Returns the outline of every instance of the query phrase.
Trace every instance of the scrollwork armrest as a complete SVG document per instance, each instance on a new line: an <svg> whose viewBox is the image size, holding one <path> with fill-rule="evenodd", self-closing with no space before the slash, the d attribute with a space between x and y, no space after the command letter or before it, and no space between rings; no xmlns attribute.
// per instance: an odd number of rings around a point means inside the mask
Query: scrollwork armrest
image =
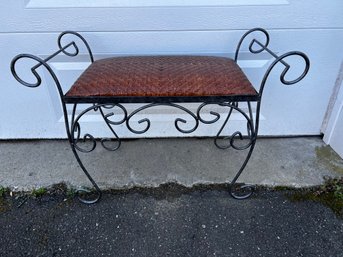
<svg viewBox="0 0 343 257"><path fill-rule="evenodd" d="M235 54L235 61L237 62L243 41L245 40L247 36L256 33L261 33L264 35L265 39L264 43L255 38L250 41L248 49L250 53L258 54L264 51L268 52L272 56L275 58L266 71L262 79L260 87L259 92L260 97L262 97L263 91L266 83L271 72L275 66L279 63L285 66L280 75L280 80L282 84L287 85L291 85L297 83L303 79L307 74L309 70L310 66L310 62L308 56L302 52L298 51L291 51L286 53L279 56L274 52L268 48L270 38L268 33L265 29L261 28L255 28L246 32L241 38L237 46ZM292 80L286 79L286 75L292 66L285 60L287 58L291 56L297 56L301 58L305 63L303 72L296 78ZM256 48L257 45L260 48ZM255 49L253 48L255 44Z"/></svg>
<svg viewBox="0 0 343 257"><path fill-rule="evenodd" d="M75 57L80 53L79 48L75 42L76 41L71 41L70 43L63 45L62 40L64 36L69 35L75 36L81 40L85 46L88 52L91 63L94 61L93 55L88 43L79 33L72 31L64 31L58 36L57 42L59 50L58 50L49 56L47 58L43 59L37 56L30 54L21 54L14 57L10 65L12 74L16 80L20 83L25 86L34 88L40 86L42 82L42 78L37 69L42 66L46 69L53 79L60 95L61 99L63 98L63 91L60 83L56 75L53 70L48 63L52 59L61 53L71 57ZM38 63L31 67L31 72L35 78L35 82L29 82L21 78L17 71L17 62L23 59L29 59L33 60ZM74 51L70 50L74 49Z"/></svg>

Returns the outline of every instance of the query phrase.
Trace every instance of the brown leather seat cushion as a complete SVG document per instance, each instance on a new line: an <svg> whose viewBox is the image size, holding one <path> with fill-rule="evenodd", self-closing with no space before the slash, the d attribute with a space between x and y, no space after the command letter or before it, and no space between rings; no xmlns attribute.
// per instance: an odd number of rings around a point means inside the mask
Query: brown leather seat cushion
<svg viewBox="0 0 343 257"><path fill-rule="evenodd" d="M243 95L257 95L256 91L239 67L232 59L221 57L191 56L136 56L131 57L118 57L99 60L92 63L78 79L67 93L66 97L117 96L151 97L170 96L220 96Z"/></svg>

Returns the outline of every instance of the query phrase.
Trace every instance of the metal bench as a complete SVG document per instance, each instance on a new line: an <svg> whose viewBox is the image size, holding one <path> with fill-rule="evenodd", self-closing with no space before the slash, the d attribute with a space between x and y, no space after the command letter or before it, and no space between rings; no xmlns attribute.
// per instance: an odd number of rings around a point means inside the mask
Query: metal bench
<svg viewBox="0 0 343 257"><path fill-rule="evenodd" d="M115 57L94 61L92 52L87 42L80 34L70 31L62 32L58 38L58 44L59 50L45 59L29 54L21 54L15 57L11 64L11 71L16 80L27 87L38 87L42 81L42 76L36 71L40 67L44 67L51 76L57 87L63 109L66 131L71 148L80 166L95 188L96 195L92 200L79 196L80 201L88 204L97 202L101 196L101 190L89 173L80 158L78 152L91 152L96 148L97 142L96 137L87 133L81 136L80 118L90 112L98 112L112 133L113 137L100 139L100 143L106 150L115 151L120 147L121 141L114 129L116 125L125 124L132 133L141 134L147 131L150 127L151 121L147 118L142 119L137 122L143 125L144 129L136 129L132 127L131 118L142 111L149 108L162 105L177 108L191 116L194 123L191 128L182 128L187 121L182 118L175 118L174 123L176 129L182 133L192 133L197 129L200 123L209 124L217 122L220 118L220 113L213 111L209 112L211 118L203 116L204 108L213 105L228 107L227 115L214 140L216 147L223 149L232 148L238 150L248 150L247 155L243 163L230 183L229 190L231 196L237 199L246 199L252 194L252 185L237 183L238 179L248 162L254 148L258 134L261 102L263 91L270 73L277 64L281 63L284 67L279 80L286 85L295 84L305 77L309 69L310 63L308 57L302 52L292 51L279 56L268 48L269 36L265 29L255 28L244 34L239 42L233 59L223 57L203 56L139 56ZM62 38L68 34L79 38L84 44L88 52L91 64L81 75L71 87L68 92L64 93L58 78L48 63L53 58L62 53L68 56L77 56L80 52L75 40L62 46ZM261 33L264 38L263 42L253 37L250 42L248 49L251 53L257 54L266 51L275 58L263 76L260 86L257 91L252 85L237 63L243 41L256 33ZM22 59L32 59L38 63L30 69L37 80L34 84L21 79L16 70L16 63ZM291 66L284 60L290 56L299 56L304 62L304 69L301 75L292 81L285 78ZM240 114L246 122L246 127L228 136L221 135L233 112ZM139 108L129 113L125 107L125 103L142 103ZM180 103L198 103L197 111L193 112ZM114 108L121 111L121 119L113 120ZM72 118L68 117L67 104L73 105ZM90 147L86 148L81 144L85 141L91 142ZM77 114L77 109L84 104L89 104ZM226 144L219 144L220 137L226 139ZM247 104L247 110L240 108L241 103ZM252 104L256 105L256 112L253 116ZM81 192L89 192L85 188Z"/></svg>

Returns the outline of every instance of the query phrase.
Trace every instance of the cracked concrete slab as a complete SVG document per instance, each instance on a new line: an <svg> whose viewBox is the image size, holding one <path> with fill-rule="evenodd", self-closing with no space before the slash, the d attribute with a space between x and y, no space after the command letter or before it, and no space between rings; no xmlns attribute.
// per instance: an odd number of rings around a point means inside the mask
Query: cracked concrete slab
<svg viewBox="0 0 343 257"><path fill-rule="evenodd" d="M124 140L120 148L113 152L105 150L98 141L95 151L88 153L80 153L81 158L89 171L101 188L109 188L114 189L138 186L143 187L156 187L163 183L174 182L190 187L195 184L213 184L229 182L234 176L245 158L247 151L237 151L233 149L222 150L217 148L213 143L213 139L203 138L172 138L168 139L152 139ZM324 176L338 177L343 175L343 161L328 145L327 147L319 137L303 137L299 138L286 138L258 139L255 149L250 160L239 181L259 185L305 187L322 184ZM40 187L46 187L57 183L64 182L73 187L90 186L89 182L78 165L66 140L34 140L30 141L0 141L0 185L18 190L29 190Z"/></svg>

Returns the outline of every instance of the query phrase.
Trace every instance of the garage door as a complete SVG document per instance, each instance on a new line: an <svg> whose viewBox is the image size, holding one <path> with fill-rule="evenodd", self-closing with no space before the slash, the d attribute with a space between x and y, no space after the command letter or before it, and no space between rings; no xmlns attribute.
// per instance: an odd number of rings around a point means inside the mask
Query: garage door
<svg viewBox="0 0 343 257"><path fill-rule="evenodd" d="M200 55L233 56L236 45L241 35L247 30L254 27L263 27L269 31L271 38L270 48L279 54L292 50L299 50L305 52L311 60L311 70L304 80L293 86L280 85L278 70L274 72L265 90L261 114L260 135L318 135L336 78L342 57L342 53L343 31L343 1L306 0L300 1L294 0L191 0L187 1L175 0L133 0L129 1L113 0L90 1L86 0L73 1L67 0L54 1L48 0L19 0L17 1L0 1L0 65L1 107L0 138L66 138L61 109L53 83L42 69L43 83L39 88L33 89L22 87L12 77L9 67L11 59L18 53L32 53L44 58L57 49L56 39L61 31L72 30L80 32L89 42L96 58L125 55L179 54ZM141 115L148 116L152 122L149 133L144 135L154 137L185 136L177 131L169 118L175 114L175 110L164 107L159 107ZM66 91L80 74L89 64L84 56L76 59L60 56L51 62L52 67L61 80ZM262 75L273 59L269 54L256 55L243 53L240 64L254 84L258 87ZM100 135L107 133L98 116L90 114L86 119L87 124ZM216 134L216 126L202 125L197 132L186 136L206 136ZM123 127L118 127L118 134L123 137L137 136L130 133ZM238 115L233 117L234 126L242 125L242 119ZM129 111L137 106L128 106ZM226 111L219 108L220 113Z"/></svg>

